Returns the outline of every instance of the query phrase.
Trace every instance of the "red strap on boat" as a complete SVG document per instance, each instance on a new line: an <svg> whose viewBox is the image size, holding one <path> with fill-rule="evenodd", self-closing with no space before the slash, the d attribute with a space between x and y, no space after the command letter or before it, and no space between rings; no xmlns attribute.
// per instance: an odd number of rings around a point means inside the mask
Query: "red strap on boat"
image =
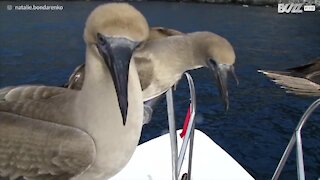
<svg viewBox="0 0 320 180"><path fill-rule="evenodd" d="M180 137L183 138L185 136L188 126L191 114L191 104L190 104L185 118L182 132L180 133Z"/></svg>

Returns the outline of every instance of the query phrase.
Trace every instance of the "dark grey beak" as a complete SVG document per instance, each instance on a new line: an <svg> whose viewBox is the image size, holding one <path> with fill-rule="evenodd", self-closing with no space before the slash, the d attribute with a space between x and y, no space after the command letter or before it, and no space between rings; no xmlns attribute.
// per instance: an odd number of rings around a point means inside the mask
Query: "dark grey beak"
<svg viewBox="0 0 320 180"><path fill-rule="evenodd" d="M125 125L127 116L128 104L128 77L130 60L133 52L138 43L125 38L107 37L99 33L97 35L98 42L97 43L97 47L107 66L112 76L115 87L117 94L120 109L123 120L123 125Z"/></svg>
<svg viewBox="0 0 320 180"><path fill-rule="evenodd" d="M228 94L227 83L228 73L229 73L233 76L238 86L239 82L234 70L234 66L233 65L221 64L217 64L214 60L210 59L208 62L208 65L209 67L212 71L217 82L218 88L219 86L220 95L222 96L225 106L225 110L226 112L229 108L229 99Z"/></svg>

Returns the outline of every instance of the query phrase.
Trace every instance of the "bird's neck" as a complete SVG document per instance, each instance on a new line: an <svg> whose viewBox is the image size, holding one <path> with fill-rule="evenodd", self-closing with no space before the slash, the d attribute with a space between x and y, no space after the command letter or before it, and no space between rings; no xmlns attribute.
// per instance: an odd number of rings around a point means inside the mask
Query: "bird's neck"
<svg viewBox="0 0 320 180"><path fill-rule="evenodd" d="M113 83L112 78L106 65L102 62L99 56L95 53L93 48L87 47L86 52L86 59L85 74L84 83L82 89L83 92L88 92L88 91L92 92L90 93L91 95L93 91L98 91L93 93L98 93L104 89L109 86L113 87Z"/></svg>
<svg viewBox="0 0 320 180"><path fill-rule="evenodd" d="M87 47L86 52L86 58L85 75L82 89L79 91L79 95L77 97L77 104L83 108L83 112L79 113L83 116L78 118L84 118L89 117L93 114L100 114L106 112L105 108L109 106L108 102L112 101L117 102L117 95L114 86L111 74L110 74L109 70L100 58L102 58L96 53L94 48ZM100 118L95 118L98 119Z"/></svg>
<svg viewBox="0 0 320 180"><path fill-rule="evenodd" d="M204 67L205 63L204 59L206 59L207 49L208 48L207 46L206 39L202 38L201 36L199 37L198 33L190 33L188 36L190 40L192 43L192 47L194 56L193 58L196 62L196 64L203 65Z"/></svg>
<svg viewBox="0 0 320 180"><path fill-rule="evenodd" d="M117 95L110 72L94 48L87 47L86 56L85 77L83 87L79 92L76 103L77 103L76 116L79 128L84 130L94 139L97 152L95 163L88 169L84 175L91 174L102 176L114 174L118 171L117 167L123 167L129 160L138 143L140 136L142 127L143 115L143 108L142 93L136 69L135 68L134 63L131 63L129 80L128 81L128 109L127 122L125 126L123 124L122 118L118 102ZM88 179L86 176L81 179ZM119 161L119 156L121 157Z"/></svg>

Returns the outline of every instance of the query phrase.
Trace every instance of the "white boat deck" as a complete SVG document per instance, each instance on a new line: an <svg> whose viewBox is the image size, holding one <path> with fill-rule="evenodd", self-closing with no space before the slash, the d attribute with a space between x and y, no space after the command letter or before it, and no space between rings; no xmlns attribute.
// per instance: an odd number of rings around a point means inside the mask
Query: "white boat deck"
<svg viewBox="0 0 320 180"><path fill-rule="evenodd" d="M193 155L191 179L196 180L252 180L254 179L245 169L217 144L201 131L195 130L194 138ZM168 133L157 138L153 139L138 146L133 156L125 168L110 180L168 180L172 179L171 149L170 144L170 137ZM188 171L188 156L185 156L184 162L182 166L181 173L178 180L180 180L182 175ZM182 143L182 139L178 135L178 150ZM180 129L177 133L181 133Z"/></svg>

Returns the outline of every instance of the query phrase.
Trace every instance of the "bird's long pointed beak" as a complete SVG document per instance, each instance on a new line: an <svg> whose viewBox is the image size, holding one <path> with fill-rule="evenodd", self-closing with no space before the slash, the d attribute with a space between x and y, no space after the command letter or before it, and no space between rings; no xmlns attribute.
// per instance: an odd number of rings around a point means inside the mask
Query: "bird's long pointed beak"
<svg viewBox="0 0 320 180"><path fill-rule="evenodd" d="M232 65L222 64L218 64L214 61L213 60L209 60L208 63L209 68L211 69L217 82L218 88L219 86L220 95L221 95L225 105L225 110L226 112L229 108L229 103L228 90L227 83L228 73L229 73L233 76L238 86L239 82L234 70L234 66Z"/></svg>
<svg viewBox="0 0 320 180"><path fill-rule="evenodd" d="M107 66L111 74L115 87L117 94L119 106L121 113L123 121L123 125L125 125L127 116L128 106L128 82L129 66L132 54L137 44L136 42L124 38L106 37L99 33L97 35L98 40L97 47Z"/></svg>

